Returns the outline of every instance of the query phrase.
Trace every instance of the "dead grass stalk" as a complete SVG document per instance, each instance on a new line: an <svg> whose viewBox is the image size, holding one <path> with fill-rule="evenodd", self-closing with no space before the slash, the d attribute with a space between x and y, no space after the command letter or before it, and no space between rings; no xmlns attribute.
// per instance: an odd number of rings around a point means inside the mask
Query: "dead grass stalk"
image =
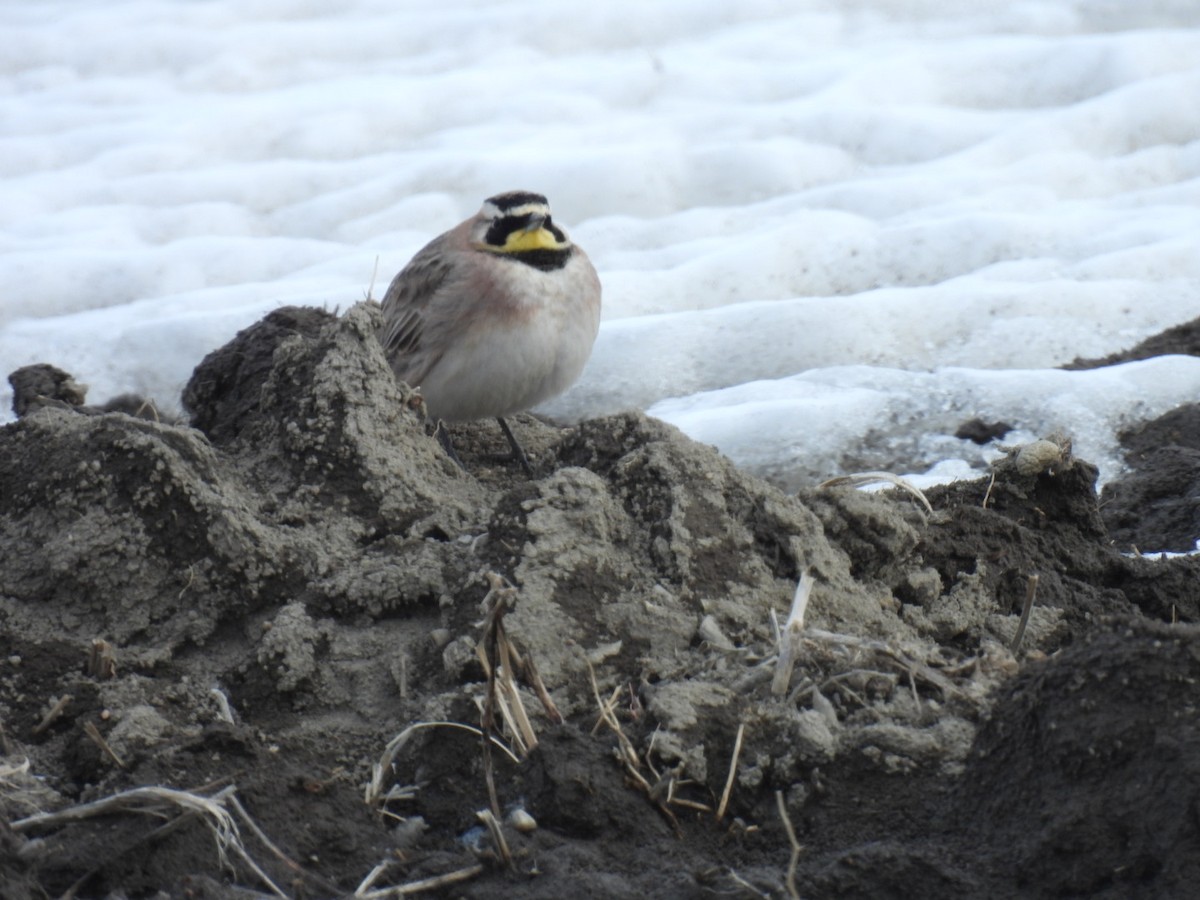
<svg viewBox="0 0 1200 900"><path fill-rule="evenodd" d="M177 827L182 816L197 816L212 831L221 865L230 867L228 853L241 860L274 895L283 898L287 896L250 855L244 846L237 823L227 807L236 789L231 785L211 796L158 786L131 789L94 801L51 812L41 813L14 821L10 826L17 833L83 821L98 816L125 813L135 813L159 817L175 815L175 819L156 831Z"/></svg>
<svg viewBox="0 0 1200 900"><path fill-rule="evenodd" d="M801 900L796 884L795 877L798 861L802 848L797 839L794 828L787 810L782 791L777 790L775 794L779 815L788 838L791 850L786 877L786 884L789 896L794 900Z"/></svg>

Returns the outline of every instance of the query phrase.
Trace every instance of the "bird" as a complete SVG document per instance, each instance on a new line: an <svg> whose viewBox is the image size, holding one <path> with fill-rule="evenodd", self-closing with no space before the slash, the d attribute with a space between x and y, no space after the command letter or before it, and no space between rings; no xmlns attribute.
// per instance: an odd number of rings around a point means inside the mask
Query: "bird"
<svg viewBox="0 0 1200 900"><path fill-rule="evenodd" d="M476 215L433 239L414 256L393 279L381 303L383 320L377 335L396 378L419 391L439 439L453 459L458 460L443 424L496 417L517 459L528 473L533 469L504 417L530 409L563 392L577 380L591 353L600 326L601 282L589 258L554 220L545 195L517 189L487 198Z"/></svg>

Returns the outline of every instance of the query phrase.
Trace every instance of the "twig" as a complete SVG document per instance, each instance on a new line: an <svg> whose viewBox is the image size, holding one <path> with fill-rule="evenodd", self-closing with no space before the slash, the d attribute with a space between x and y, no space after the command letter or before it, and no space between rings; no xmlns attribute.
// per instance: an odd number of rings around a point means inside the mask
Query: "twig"
<svg viewBox="0 0 1200 900"><path fill-rule="evenodd" d="M135 788L91 802L48 813L42 813L12 822L9 827L15 832L20 833L36 828L49 827L116 812L132 812L159 816L173 808L179 810L182 816L198 814L213 834L221 864L228 864L226 850L231 851L277 896L286 900L286 895L250 856L243 845L237 824L224 804L236 790L231 785L210 797L164 787L145 787ZM158 829L155 833L177 826L174 821Z"/></svg>
<svg viewBox="0 0 1200 900"><path fill-rule="evenodd" d="M813 628L808 628L804 634L807 639L813 641L822 641L872 651L895 662L906 670L919 676L926 682L938 688L947 696L955 695L962 696L963 692L952 680L929 666L915 661L882 641L875 640Z"/></svg>
<svg viewBox="0 0 1200 900"><path fill-rule="evenodd" d="M195 581L195 566L193 565L188 567L188 580L180 591L177 599L182 599L183 596Z"/></svg>
<svg viewBox="0 0 1200 900"><path fill-rule="evenodd" d="M996 473L994 468L991 473L989 484L986 490L981 506L986 510L996 479Z"/></svg>
<svg viewBox="0 0 1200 900"><path fill-rule="evenodd" d="M99 866L88 871L74 882L70 886L59 898L59 900L73 900L78 895L78 891L93 877L100 871ZM186 817L180 816L181 819Z"/></svg>
<svg viewBox="0 0 1200 900"><path fill-rule="evenodd" d="M394 863L390 860L386 860L374 867L360 883L356 889L353 896L356 898L363 896L387 870L391 868Z"/></svg>
<svg viewBox="0 0 1200 900"><path fill-rule="evenodd" d="M465 868L401 885L354 894L361 900L385 900L392 897L409 896L464 882L481 874L485 868L483 864L476 864Z"/></svg>
<svg viewBox="0 0 1200 900"><path fill-rule="evenodd" d="M509 673L504 667L498 667L496 677L500 689L494 695L494 715L498 715L504 727L497 730L508 734L514 753L521 759L526 758L531 749L527 741L531 739L536 747L536 737L529 720L519 693L508 677ZM482 649L478 649L478 656L485 671L490 676L491 668ZM475 703L482 716L485 711L487 697L476 698Z"/></svg>
<svg viewBox="0 0 1200 900"><path fill-rule="evenodd" d="M487 829L497 850L497 854L505 867L509 869L513 869L513 858L501 826L499 822L490 809L486 809L475 813L478 819Z"/></svg>
<svg viewBox="0 0 1200 900"><path fill-rule="evenodd" d="M564 719L550 695L531 656L523 660L524 664L525 674L539 699L542 703L547 715L554 724L562 724Z"/></svg>
<svg viewBox="0 0 1200 900"><path fill-rule="evenodd" d="M647 747L644 753L643 757L648 769L657 781L662 777L655 767L652 761L652 755L654 751L657 738L660 733L661 725L657 725L651 735Z"/></svg>
<svg viewBox="0 0 1200 900"><path fill-rule="evenodd" d="M384 775L401 749L405 746L414 733L420 730L436 727L443 727L463 730L480 737L484 736L482 730L474 726L448 721L417 722L393 737L385 747L378 762L372 766L372 776L365 792L365 802L372 806L377 805L384 793L383 786ZM490 742L505 753L514 764L520 765L520 759L501 741L491 735Z"/></svg>
<svg viewBox="0 0 1200 900"><path fill-rule="evenodd" d="M375 258L371 278L369 282L366 298L367 300L371 300L374 286L378 273L380 259L378 255Z"/></svg>
<svg viewBox="0 0 1200 900"><path fill-rule="evenodd" d="M508 600L516 591L499 575L489 572L487 576L490 588L481 605L488 610L482 639L476 648L487 673L487 684L484 705L481 717L481 743L485 780L491 811L497 819L501 816L498 795L495 785L494 770L489 739L496 730L497 687L502 625L502 620L508 608ZM510 728L515 743L518 739L517 728ZM517 746L519 756L521 748Z"/></svg>
<svg viewBox="0 0 1200 900"><path fill-rule="evenodd" d="M649 783L639 770L639 760L630 740L625 734L611 707L606 705L601 699L594 669L585 653L583 658L589 672L589 676L594 698L600 710L601 719L616 735L618 743L618 752L626 772L643 791L672 825L679 834L678 821L672 812L659 798L654 786Z"/></svg>
<svg viewBox="0 0 1200 900"><path fill-rule="evenodd" d="M707 804L691 800L681 797L672 797L668 798L667 802L673 805L688 808L699 812L706 813L712 812L712 807Z"/></svg>
<svg viewBox="0 0 1200 900"><path fill-rule="evenodd" d="M286 855L265 833L249 815L235 794L231 793L228 798L229 804L233 810L250 829L257 839L282 863L290 870L300 876L320 886L322 890L333 896L339 894L339 889L336 885L309 871Z"/></svg>
<svg viewBox="0 0 1200 900"><path fill-rule="evenodd" d="M135 417L141 417L148 409L151 414L153 421L157 423L161 422L160 414L154 401L149 398L144 398L135 411Z"/></svg>
<svg viewBox="0 0 1200 900"><path fill-rule="evenodd" d="M920 501L922 505L929 514L933 514L932 506L922 491L910 482L891 473L883 472L867 472L838 476L827 480L818 485L817 489L824 489L836 486L849 485L857 488L876 483L889 483L905 491Z"/></svg>
<svg viewBox="0 0 1200 900"><path fill-rule="evenodd" d="M777 790L775 794L778 810L790 844L791 852L786 876L788 893L792 900L801 900L795 882L795 875L799 857L802 848L798 841L789 815L787 811L782 791Z"/></svg>
<svg viewBox="0 0 1200 900"><path fill-rule="evenodd" d="M585 655L584 660L588 668L594 698L600 708L601 720L617 735L619 751L623 762L628 772L648 794L652 793L652 787L638 770L639 763L637 755L633 748L632 744L624 733L611 707L604 704L600 697L594 669Z"/></svg>
<svg viewBox="0 0 1200 900"><path fill-rule="evenodd" d="M32 729L32 735L37 737L52 725L63 713L68 705L73 699L72 695L66 694L56 701L37 726Z"/></svg>
<svg viewBox="0 0 1200 900"><path fill-rule="evenodd" d="M498 619L496 648L499 652L499 671L500 685L508 699L511 707L509 726L514 738L520 735L519 755L523 758L537 746L538 740L525 708L514 678L514 660L515 650L501 622Z"/></svg>
<svg viewBox="0 0 1200 900"><path fill-rule="evenodd" d="M117 671L116 667L115 650L112 645L102 639L97 638L93 640L89 653L86 672L89 676L103 680L108 680L115 677Z"/></svg>
<svg viewBox="0 0 1200 900"><path fill-rule="evenodd" d="M765 900L770 900L770 895L764 892L744 879L734 870L731 867L728 871L729 877L738 885L750 893Z"/></svg>
<svg viewBox="0 0 1200 900"><path fill-rule="evenodd" d="M652 790L651 798L657 800L662 794L662 785L666 783L666 791L665 804L678 806L706 813L714 813L713 807L708 804L675 796L676 788L697 783L692 779L680 779L676 777L683 768L682 763L664 773L658 780Z"/></svg>
<svg viewBox="0 0 1200 900"><path fill-rule="evenodd" d="M489 740L493 735L495 728L495 710L497 702L495 665L488 666L486 695L481 715L480 734L485 783L491 809L498 814L500 808L494 777L494 769ZM490 645L489 649L494 653L495 649L495 627L488 629L485 639ZM521 749L517 748L518 756Z"/></svg>
<svg viewBox="0 0 1200 900"><path fill-rule="evenodd" d="M727 778L717 811L716 818L718 822L722 820L726 811L731 794L736 774L736 769L742 746L745 727L745 723L740 723L736 735L734 747Z"/></svg>
<svg viewBox="0 0 1200 900"><path fill-rule="evenodd" d="M599 701L598 689L594 683L595 679L593 670L592 675L594 692L599 706L600 713L590 733L591 736L596 736L600 729L601 725L608 724L608 720L607 716L612 714L616 707L622 689L622 685L618 684L614 689L608 701Z"/></svg>
<svg viewBox="0 0 1200 900"><path fill-rule="evenodd" d="M0 762L0 780L6 779L16 775L24 775L29 773L31 766L29 759L27 757L24 761L18 764L12 764Z"/></svg>
<svg viewBox="0 0 1200 900"><path fill-rule="evenodd" d="M1034 574L1027 578L1027 588L1022 611L1018 626L1010 647L1010 651L1015 654L1023 638L1033 606L1040 575Z"/></svg>
<svg viewBox="0 0 1200 900"><path fill-rule="evenodd" d="M118 768L125 769L126 767L123 761L103 737L95 724L89 721L84 723L83 730L87 735Z"/></svg>
<svg viewBox="0 0 1200 900"><path fill-rule="evenodd" d="M851 669L832 675L820 684L819 688L814 684L803 690L796 693L797 699L809 691L820 693L820 689L827 689L834 687L847 693L861 705L866 707L866 703L852 688L842 683L848 680L855 679L863 679L864 686L869 687L870 678L879 678L886 682L894 689L900 680L898 674L871 669ZM915 689L915 682L911 669L906 667L904 672L909 676L910 684L913 684L914 700L920 701Z"/></svg>
<svg viewBox="0 0 1200 900"><path fill-rule="evenodd" d="M772 694L780 696L786 693L796 661L804 628L804 619L809 597L813 588L814 580L809 572L801 574L794 596L790 612L784 626L779 648L779 653L771 688Z"/></svg>
<svg viewBox="0 0 1200 900"><path fill-rule="evenodd" d="M481 732L489 737L498 730L496 726L497 710L506 726L518 757L523 760L538 744L537 736L530 720L515 679L518 669L534 675L539 696L552 719L561 723L561 717L550 698L531 660L524 661L507 633L502 621L517 599L517 591L505 578L493 572L488 572L489 590L480 605L486 612L483 636L475 649L487 676L486 692L481 713ZM482 744L483 764L491 811L496 820L500 819L500 806L495 784L490 745L485 739Z"/></svg>
<svg viewBox="0 0 1200 900"><path fill-rule="evenodd" d="M233 712L227 696L219 687L212 687L209 693L216 701L218 708L218 718L230 724L235 724Z"/></svg>

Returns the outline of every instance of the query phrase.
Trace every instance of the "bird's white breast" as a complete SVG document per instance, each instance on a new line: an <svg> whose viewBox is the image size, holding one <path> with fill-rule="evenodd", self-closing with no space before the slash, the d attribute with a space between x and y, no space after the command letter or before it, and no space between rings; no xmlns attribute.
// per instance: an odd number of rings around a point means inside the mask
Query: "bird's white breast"
<svg viewBox="0 0 1200 900"><path fill-rule="evenodd" d="M420 386L430 416L452 421L502 416L529 409L567 389L577 378L590 355L599 325L599 283L591 264L580 251L561 269L545 272L513 260L497 260L493 275L494 289L509 309L504 317L476 320L431 369Z"/></svg>

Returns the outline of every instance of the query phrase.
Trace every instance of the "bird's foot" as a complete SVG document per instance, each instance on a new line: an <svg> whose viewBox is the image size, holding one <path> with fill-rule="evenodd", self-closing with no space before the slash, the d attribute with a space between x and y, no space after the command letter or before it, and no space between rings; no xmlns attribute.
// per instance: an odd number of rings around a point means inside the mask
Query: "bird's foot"
<svg viewBox="0 0 1200 900"><path fill-rule="evenodd" d="M510 445L512 452L512 458L518 462L524 470L528 476L533 477L533 469L523 449L505 419L497 417L497 420Z"/></svg>

